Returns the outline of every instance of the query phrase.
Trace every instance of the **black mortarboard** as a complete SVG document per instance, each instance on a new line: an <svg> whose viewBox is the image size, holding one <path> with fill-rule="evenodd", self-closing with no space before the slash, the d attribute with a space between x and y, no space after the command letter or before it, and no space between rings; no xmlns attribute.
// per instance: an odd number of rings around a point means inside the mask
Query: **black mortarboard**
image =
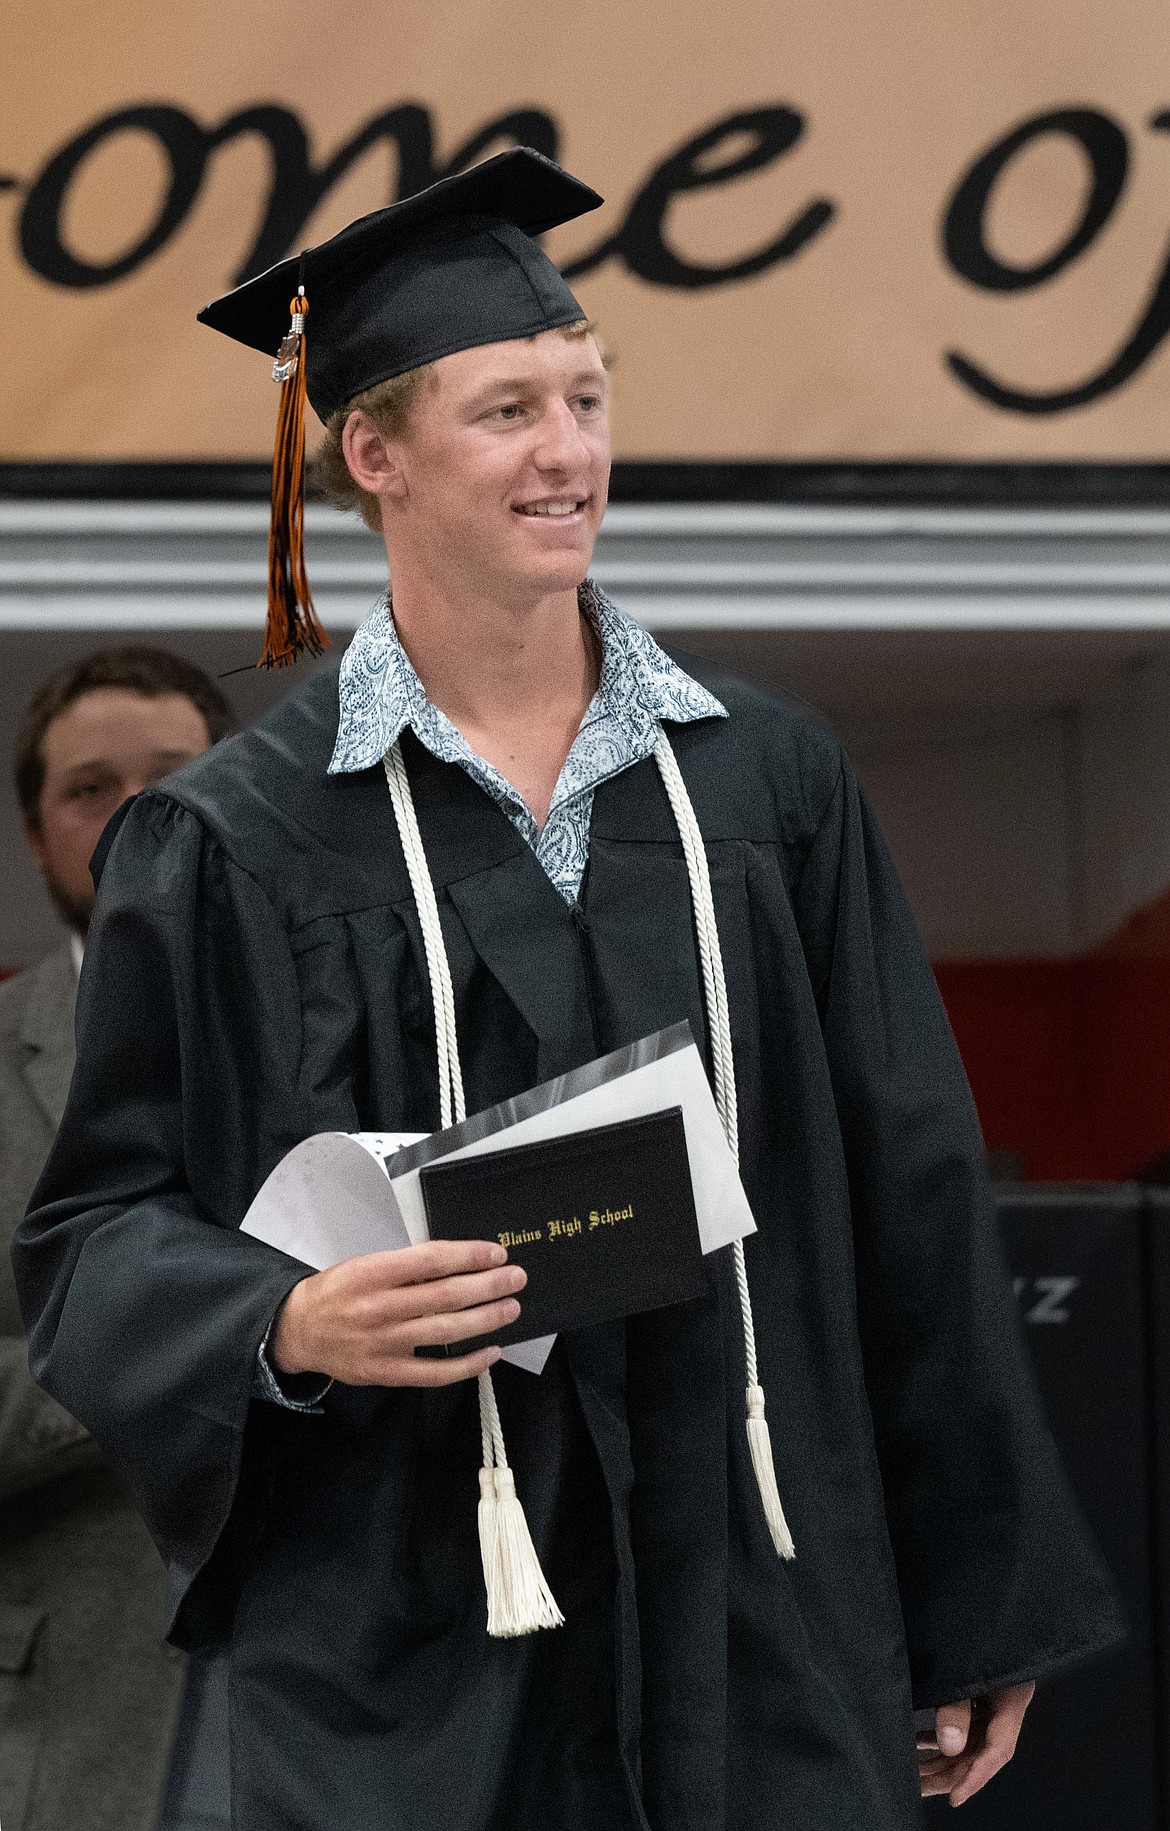
<svg viewBox="0 0 1170 1831"><path fill-rule="evenodd" d="M354 222L326 242L279 263L201 310L198 320L247 345L275 356L287 331L290 299L302 285L312 307L311 337L306 345L308 400L322 421L368 387L456 351L523 336L571 322L585 315L556 268L532 237L601 205L601 196L534 150L515 148Z"/></svg>
<svg viewBox="0 0 1170 1831"><path fill-rule="evenodd" d="M314 615L302 561L304 397L322 420L377 383L463 349L528 336L580 320L585 315L557 269L533 238L602 204L599 194L532 149L517 147L352 223L325 243L285 260L202 309L199 321L275 358L274 378L283 384L273 471L273 520L269 551L269 631L264 660L280 664L325 641Z"/></svg>

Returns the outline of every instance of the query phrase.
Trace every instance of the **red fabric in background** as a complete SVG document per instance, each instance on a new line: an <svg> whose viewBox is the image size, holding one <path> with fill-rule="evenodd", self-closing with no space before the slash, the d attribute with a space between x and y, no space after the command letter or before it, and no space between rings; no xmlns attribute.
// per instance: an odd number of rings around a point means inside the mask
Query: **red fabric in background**
<svg viewBox="0 0 1170 1831"><path fill-rule="evenodd" d="M935 961L935 971L973 1089L988 1149L1019 1153L1028 1180L1122 1179L1135 1175L1170 1146L1170 893L1129 921L1114 937L1088 954L1066 959Z"/></svg>

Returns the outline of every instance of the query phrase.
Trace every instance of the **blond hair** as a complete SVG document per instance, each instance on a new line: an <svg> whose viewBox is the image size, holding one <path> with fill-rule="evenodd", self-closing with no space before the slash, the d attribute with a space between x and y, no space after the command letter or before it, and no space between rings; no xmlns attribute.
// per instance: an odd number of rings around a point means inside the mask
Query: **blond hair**
<svg viewBox="0 0 1170 1831"><path fill-rule="evenodd" d="M401 440L409 428L412 407L424 386L435 382L433 362L378 383L354 397L348 404L334 412L327 421L325 436L312 465L313 481L318 491L333 505L344 510L357 509L372 532L382 533L381 507L377 497L361 487L351 473L344 454L343 433L350 415L357 410L366 414L384 437ZM559 328L568 336L594 335L604 368L609 369L613 358L596 336L596 325L583 319Z"/></svg>
<svg viewBox="0 0 1170 1831"><path fill-rule="evenodd" d="M345 510L358 509L367 525L375 534L382 532L381 507L377 497L359 485L350 470L344 454L343 433L350 415L359 409L368 416L383 436L396 439L404 436L408 428L411 408L425 381L433 376L433 365L424 365L379 383L355 396L347 405L335 411L327 421L325 437L313 462L313 483L331 504Z"/></svg>

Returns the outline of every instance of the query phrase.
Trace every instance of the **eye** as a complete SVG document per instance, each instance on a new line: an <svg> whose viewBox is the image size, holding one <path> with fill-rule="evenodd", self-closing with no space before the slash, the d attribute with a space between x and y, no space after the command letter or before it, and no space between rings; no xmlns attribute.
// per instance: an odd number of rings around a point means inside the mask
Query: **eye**
<svg viewBox="0 0 1170 1831"><path fill-rule="evenodd" d="M99 774L88 777L79 777L62 785L59 797L64 804L81 804L83 808L94 809L104 804L116 793L118 780Z"/></svg>
<svg viewBox="0 0 1170 1831"><path fill-rule="evenodd" d="M503 403L494 409L489 417L498 417L506 423L512 423L519 418L522 412L521 404L515 402Z"/></svg>
<svg viewBox="0 0 1170 1831"><path fill-rule="evenodd" d="M603 400L601 394L586 394L578 397L578 406L583 412L590 413L600 411L603 406Z"/></svg>

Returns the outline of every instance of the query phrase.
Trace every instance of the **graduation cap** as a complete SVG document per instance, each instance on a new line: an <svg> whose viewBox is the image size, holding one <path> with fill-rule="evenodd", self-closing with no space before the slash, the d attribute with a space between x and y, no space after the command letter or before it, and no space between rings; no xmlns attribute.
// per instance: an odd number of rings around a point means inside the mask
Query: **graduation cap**
<svg viewBox="0 0 1170 1831"><path fill-rule="evenodd" d="M511 149L352 223L329 240L279 263L199 311L199 321L275 358L272 374L281 387L273 465L266 642L261 665L286 665L305 650L318 654L327 641L312 605L303 553L305 398L323 421L375 384L467 348L529 336L579 321L586 314L534 237L601 205L601 195L531 148Z"/></svg>

